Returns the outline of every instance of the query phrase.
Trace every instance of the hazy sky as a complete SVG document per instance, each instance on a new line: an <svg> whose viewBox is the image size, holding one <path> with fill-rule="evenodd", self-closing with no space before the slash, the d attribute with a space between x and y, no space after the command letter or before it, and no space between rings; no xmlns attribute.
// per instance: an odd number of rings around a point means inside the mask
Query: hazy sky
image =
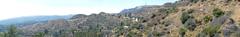
<svg viewBox="0 0 240 37"><path fill-rule="evenodd" d="M46 15L61 15L78 14L88 14L101 12L104 11L102 12L113 13L117 13L124 9L131 8L136 7L134 6L149 5L160 5L167 2L173 2L178 0L0 0L0 20L5 19L24 16L29 16Z"/></svg>

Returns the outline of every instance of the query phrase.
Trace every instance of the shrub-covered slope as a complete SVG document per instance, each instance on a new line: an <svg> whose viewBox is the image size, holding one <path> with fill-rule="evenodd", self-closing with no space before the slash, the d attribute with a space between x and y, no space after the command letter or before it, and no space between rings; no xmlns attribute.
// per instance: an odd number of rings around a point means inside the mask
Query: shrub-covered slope
<svg viewBox="0 0 240 37"><path fill-rule="evenodd" d="M167 3L163 5L155 5L139 6L134 8L122 10L120 13L112 14L102 12L98 14L86 15L79 14L74 16L70 19L66 20L63 19L49 20L48 23L40 23L18 28L20 29L19 33L24 36L31 37L39 36L52 37L239 37L240 32L239 31L239 26L240 18L239 14L240 6L239 0L179 0L179 1L172 3Z"/></svg>

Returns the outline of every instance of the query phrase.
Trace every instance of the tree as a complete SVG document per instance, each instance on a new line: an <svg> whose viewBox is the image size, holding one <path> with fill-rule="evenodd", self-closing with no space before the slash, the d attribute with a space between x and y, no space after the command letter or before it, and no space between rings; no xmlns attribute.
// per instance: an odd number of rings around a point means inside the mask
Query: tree
<svg viewBox="0 0 240 37"><path fill-rule="evenodd" d="M45 35L45 33L43 32L38 32L33 36L36 37L44 37Z"/></svg>
<svg viewBox="0 0 240 37"><path fill-rule="evenodd" d="M0 37L6 37L5 34L7 33L3 32L0 32Z"/></svg>
<svg viewBox="0 0 240 37"><path fill-rule="evenodd" d="M3 35L6 37L17 37L17 27L15 25L11 25L7 28L7 32Z"/></svg>

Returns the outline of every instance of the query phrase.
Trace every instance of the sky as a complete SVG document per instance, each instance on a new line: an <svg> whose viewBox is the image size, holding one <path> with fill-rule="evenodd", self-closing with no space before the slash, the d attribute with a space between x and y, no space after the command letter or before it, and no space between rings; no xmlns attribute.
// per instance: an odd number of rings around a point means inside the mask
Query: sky
<svg viewBox="0 0 240 37"><path fill-rule="evenodd" d="M32 16L49 15L62 15L79 14L87 14L87 15L89 14L102 12L111 13L117 13L124 9L133 8L137 6L148 5L161 5L167 2L174 2L178 0L0 0L0 20L12 18L17 17L28 16Z"/></svg>

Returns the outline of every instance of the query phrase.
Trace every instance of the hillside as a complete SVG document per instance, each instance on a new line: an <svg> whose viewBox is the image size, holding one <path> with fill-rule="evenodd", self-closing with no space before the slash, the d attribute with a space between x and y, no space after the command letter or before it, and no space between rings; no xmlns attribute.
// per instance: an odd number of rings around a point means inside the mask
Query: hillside
<svg viewBox="0 0 240 37"><path fill-rule="evenodd" d="M37 23L44 23L48 21L48 20L61 19L69 19L74 15L66 15L64 16L30 16L20 17L8 19L2 20L0 20L0 32L5 31L7 26L12 25L17 25L15 26L20 27L30 25Z"/></svg>
<svg viewBox="0 0 240 37"><path fill-rule="evenodd" d="M240 27L239 29L240 19L239 13L240 7L240 0L180 0L173 3L166 3L163 5L152 5L138 6L134 8L126 9L120 12L121 13L111 14L103 12L96 14L87 15L79 14L74 16L69 19L62 19L48 20L47 23L38 23L17 28L19 29L19 35L23 35L20 37L34 37L38 36L47 37L240 37Z"/></svg>
<svg viewBox="0 0 240 37"><path fill-rule="evenodd" d="M0 20L0 23L1 21L0 25L8 25L15 24L20 25L24 25L29 24L27 25L31 24L43 22L48 20L59 19L68 19L74 15L67 15L65 16L30 16L20 17L8 19L2 20Z"/></svg>

